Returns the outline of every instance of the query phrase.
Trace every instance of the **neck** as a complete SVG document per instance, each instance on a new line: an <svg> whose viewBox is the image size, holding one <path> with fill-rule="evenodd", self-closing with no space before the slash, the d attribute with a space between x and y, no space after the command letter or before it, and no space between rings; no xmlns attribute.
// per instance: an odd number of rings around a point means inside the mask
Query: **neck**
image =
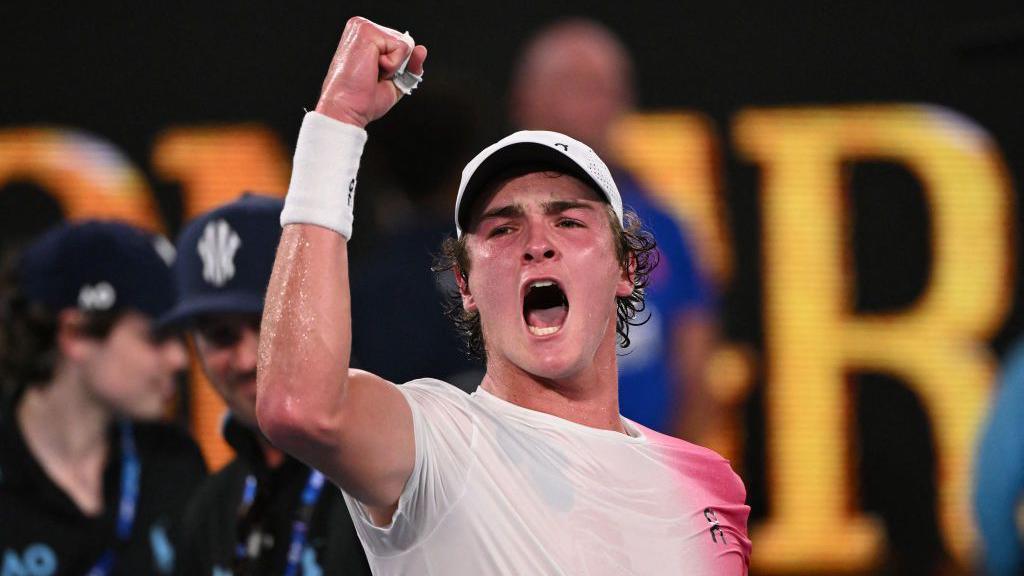
<svg viewBox="0 0 1024 576"><path fill-rule="evenodd" d="M480 385L488 392L504 400L528 409L545 413L586 426L625 433L619 412L617 364L615 354L615 340L601 344L593 362L583 369L563 378L551 379L531 374L502 357L489 358L486 375Z"/></svg>
<svg viewBox="0 0 1024 576"><path fill-rule="evenodd" d="M25 392L17 408L17 419L30 449L39 456L53 456L71 465L97 458L105 459L107 448L107 429L113 417L109 410L98 403L78 381L66 374L61 374L43 388L32 387Z"/></svg>

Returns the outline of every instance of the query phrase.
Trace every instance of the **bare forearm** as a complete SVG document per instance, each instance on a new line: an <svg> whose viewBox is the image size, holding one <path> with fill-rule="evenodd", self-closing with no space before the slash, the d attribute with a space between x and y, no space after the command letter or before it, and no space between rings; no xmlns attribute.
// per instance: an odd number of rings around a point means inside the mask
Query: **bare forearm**
<svg viewBox="0 0 1024 576"><path fill-rule="evenodd" d="M355 16L347 23L323 86L316 112L306 115L298 139L291 183L280 221L285 224L267 293L261 330L257 383L257 417L261 429L271 442L324 473L334 482L369 505L385 509L395 504L414 465L414 446L411 411L397 387L377 376L349 369L351 335L347 243L353 231L353 211L359 161L366 136L365 125L386 113L402 95L394 78L405 61L412 76L421 77L427 49L413 44L411 37Z"/></svg>
<svg viewBox="0 0 1024 576"><path fill-rule="evenodd" d="M346 238L333 231L313 225L295 224L284 228L267 294L262 324L259 357L257 411L263 431L277 444L303 458L304 444L328 444L336 441L334 420L338 417L345 398L350 353L351 331ZM282 423L303 423L300 430Z"/></svg>

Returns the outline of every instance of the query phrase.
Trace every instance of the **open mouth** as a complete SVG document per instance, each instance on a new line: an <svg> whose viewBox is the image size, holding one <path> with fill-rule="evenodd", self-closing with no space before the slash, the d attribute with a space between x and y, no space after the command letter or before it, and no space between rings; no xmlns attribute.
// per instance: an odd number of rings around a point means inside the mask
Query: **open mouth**
<svg viewBox="0 0 1024 576"><path fill-rule="evenodd" d="M524 318L530 332L537 336L545 336L558 332L566 319L569 307L568 301L563 290L552 280L541 280L530 283L524 298L523 307Z"/></svg>

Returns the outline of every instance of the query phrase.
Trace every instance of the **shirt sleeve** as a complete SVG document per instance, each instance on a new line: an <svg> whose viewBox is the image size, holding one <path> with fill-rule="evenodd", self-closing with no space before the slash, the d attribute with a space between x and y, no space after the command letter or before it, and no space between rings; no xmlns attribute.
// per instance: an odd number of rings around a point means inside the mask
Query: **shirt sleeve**
<svg viewBox="0 0 1024 576"><path fill-rule="evenodd" d="M345 499L355 521L356 529L368 552L378 556L388 556L403 552L422 542L434 529L450 507L456 503L464 492L467 474L473 462L473 445L476 427L469 408L469 395L454 386L437 380L424 379L411 382L398 387L407 401L412 412L415 448L415 465L399 499L398 506L388 526L375 526L365 506L346 493Z"/></svg>

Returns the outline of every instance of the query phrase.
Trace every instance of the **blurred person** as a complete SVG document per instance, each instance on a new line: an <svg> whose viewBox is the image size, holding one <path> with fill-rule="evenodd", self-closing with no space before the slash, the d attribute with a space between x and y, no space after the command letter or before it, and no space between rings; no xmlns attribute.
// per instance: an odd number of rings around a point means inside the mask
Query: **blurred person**
<svg viewBox="0 0 1024 576"><path fill-rule="evenodd" d="M616 345L628 341L630 324L641 306L654 241L623 208L606 166L589 148L572 138L552 132L518 132L485 149L466 166L454 209L457 237L446 240L442 258L455 277L463 309L457 318L462 333L486 358L486 375L471 396L439 380L419 379L398 386L366 371L349 370L351 342L347 239L352 235L354 196L366 125L384 115L421 77L427 50L407 36L354 17L345 28L315 111L306 114L297 145L290 188L281 217L283 232L267 296L259 356L257 413L261 428L271 441L324 472L342 488L375 574L746 574L749 554L743 484L724 459L710 451L651 430L618 414Z"/></svg>
<svg viewBox="0 0 1024 576"><path fill-rule="evenodd" d="M482 364L460 347L460 339L445 314L446 294L456 288L450 274L435 273L431 268L436 247L451 233L452 189L457 186L460 169L472 155L478 128L473 104L453 89L427 87L375 126L374 149L381 160L377 172L386 173L395 190L390 201L377 201L379 211L383 212L376 236L353 259L353 266L360 272L351 279L353 365L399 383L419 377L432 377L448 381L469 392L476 388L483 374ZM403 306L388 306L387 302L403 302Z"/></svg>
<svg viewBox="0 0 1024 576"><path fill-rule="evenodd" d="M5 281L0 298L0 369L6 391L12 394L0 415L0 557L3 574L50 575L169 574L179 557L174 539L184 504L205 475L205 465L196 445L183 431L159 421L175 388L175 376L186 367L187 354L183 342L155 331L154 320L173 305L174 297L169 261L174 250L168 241L119 222L89 221L57 226L26 247Z"/></svg>
<svg viewBox="0 0 1024 576"><path fill-rule="evenodd" d="M1024 542L1022 542L1021 505L1024 498L1024 398L1024 341L1019 341L1010 349L990 405L989 413L981 433L974 468L974 508L980 534L979 543L981 564L984 573L993 576L1010 576L1024 573Z"/></svg>
<svg viewBox="0 0 1024 576"><path fill-rule="evenodd" d="M646 289L645 321L631 331L632 344L619 355L620 401L621 414L656 430L699 443L708 426L715 422L714 405L706 392L705 369L716 338L716 325L710 286L700 271L694 249L684 230L657 202L640 181L624 168L614 163L609 166L625 205L635 211L656 236L661 264ZM602 158L614 160L609 140L612 127L634 108L633 65L625 46L611 31L594 21L573 18L544 28L528 41L519 58L512 81L510 100L510 117L519 129L552 130L572 136L593 148Z"/></svg>
<svg viewBox="0 0 1024 576"><path fill-rule="evenodd" d="M180 299L175 307L160 321L167 327L187 331L206 377L230 409L223 425L223 435L237 456L201 486L186 509L179 571L181 575L218 574L286 574L291 575L370 574L346 507L338 491L324 483L324 476L273 447L257 429L255 415L257 350L263 301L280 233L281 199L248 194L191 220L181 232L178 242L179 257L173 269Z"/></svg>

